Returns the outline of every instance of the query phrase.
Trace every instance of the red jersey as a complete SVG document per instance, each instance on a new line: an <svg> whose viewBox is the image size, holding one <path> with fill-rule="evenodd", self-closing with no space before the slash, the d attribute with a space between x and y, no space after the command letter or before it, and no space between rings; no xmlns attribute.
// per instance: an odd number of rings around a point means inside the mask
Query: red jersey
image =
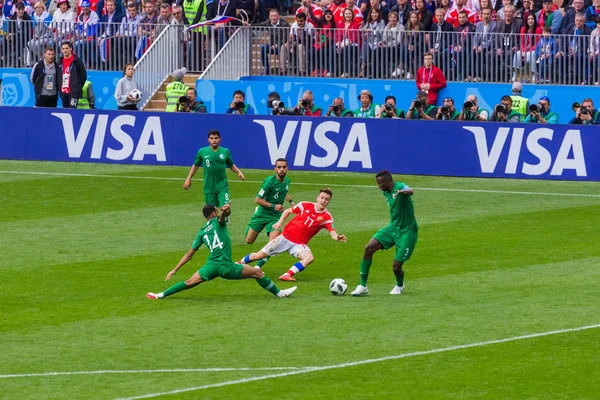
<svg viewBox="0 0 600 400"><path fill-rule="evenodd" d="M334 230L333 223L333 218L327 209L320 212L316 210L316 204L311 202L300 202L293 207L291 211L297 215L284 227L282 234L285 238L294 243L299 244L307 244L323 227L330 232Z"/></svg>
<svg viewBox="0 0 600 400"><path fill-rule="evenodd" d="M70 74L74 59L73 55L69 58L63 58L62 63L62 81L61 92L66 94L70 94Z"/></svg>
<svg viewBox="0 0 600 400"><path fill-rule="evenodd" d="M323 17L323 9L315 4L311 3L311 10L315 18L320 19L324 18ZM317 25L316 21L315 21L310 18L310 14L308 12L304 12L304 6L300 6L296 11L296 15L300 14L298 13L305 13L307 18L307 21L311 22L314 26L318 26Z"/></svg>
<svg viewBox="0 0 600 400"><path fill-rule="evenodd" d="M450 23L454 28L457 28L460 24L458 19L458 15L459 11L457 8L453 8L446 16L446 22ZM476 13L466 7L462 7L464 8L460 11L464 11L467 13L468 21L469 22L474 24L476 21L475 22L476 17Z"/></svg>

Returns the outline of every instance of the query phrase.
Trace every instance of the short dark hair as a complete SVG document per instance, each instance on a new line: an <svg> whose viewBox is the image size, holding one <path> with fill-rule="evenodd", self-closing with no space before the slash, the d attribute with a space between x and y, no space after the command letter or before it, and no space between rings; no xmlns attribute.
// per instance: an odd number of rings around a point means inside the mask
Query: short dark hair
<svg viewBox="0 0 600 400"><path fill-rule="evenodd" d="M66 45L70 47L72 50L73 48L73 44L69 41L63 41L61 44L61 48Z"/></svg>
<svg viewBox="0 0 600 400"><path fill-rule="evenodd" d="M197 94L197 92L195 88L188 88L186 92L191 90L193 91L196 96Z"/></svg>
<svg viewBox="0 0 600 400"><path fill-rule="evenodd" d="M331 197L332 197L332 193L333 194L331 189L327 187L323 187L325 188L320 189L319 194L321 193L325 193L329 195Z"/></svg>
<svg viewBox="0 0 600 400"><path fill-rule="evenodd" d="M45 46L44 51L44 53L48 51L55 52L55 51L54 47L50 46Z"/></svg>
<svg viewBox="0 0 600 400"><path fill-rule="evenodd" d="M386 102L391 99L394 100L395 103L397 103L397 101L395 97L396 96L390 95L389 95L385 98L384 103L388 103Z"/></svg>
<svg viewBox="0 0 600 400"><path fill-rule="evenodd" d="M550 32L551 34L552 30L551 26L546 26L543 28L543 32Z"/></svg>
<svg viewBox="0 0 600 400"><path fill-rule="evenodd" d="M429 52L427 52L423 54L423 58L428 57L432 57L433 59L433 54Z"/></svg>
<svg viewBox="0 0 600 400"><path fill-rule="evenodd" d="M207 218L213 213L216 211L216 207L214 205L208 204L203 207L203 214L205 218Z"/></svg>
<svg viewBox="0 0 600 400"><path fill-rule="evenodd" d="M297 14L296 13L296 17L297 21L299 19L306 19L307 17L305 13L301 12Z"/></svg>
<svg viewBox="0 0 600 400"><path fill-rule="evenodd" d="M502 97L501 100L502 101L509 101L512 105L512 101L513 102L511 97L507 95L506 95Z"/></svg>
<svg viewBox="0 0 600 400"><path fill-rule="evenodd" d="M215 135L219 137L220 138L221 136L219 131L215 129L210 129L212 130L209 130L207 138L208 137L212 136L210 135Z"/></svg>
<svg viewBox="0 0 600 400"><path fill-rule="evenodd" d="M468 16L467 10L466 12L464 9L458 12L458 15L463 14L466 16Z"/></svg>
<svg viewBox="0 0 600 400"><path fill-rule="evenodd" d="M162 3L160 6L160 9L167 9L171 10L171 8L170 4L166 3Z"/></svg>
<svg viewBox="0 0 600 400"><path fill-rule="evenodd" d="M391 173L387 170L383 170L376 174L376 179L378 178L382 178L382 180L387 181L393 181L393 179Z"/></svg>
<svg viewBox="0 0 600 400"><path fill-rule="evenodd" d="M237 95L241 95L245 100L245 93L241 90L236 90L235 92L234 90L233 96Z"/></svg>
<svg viewBox="0 0 600 400"><path fill-rule="evenodd" d="M286 164L288 163L286 159L284 158L278 158L275 163L276 165L278 161L279 162L285 162Z"/></svg>

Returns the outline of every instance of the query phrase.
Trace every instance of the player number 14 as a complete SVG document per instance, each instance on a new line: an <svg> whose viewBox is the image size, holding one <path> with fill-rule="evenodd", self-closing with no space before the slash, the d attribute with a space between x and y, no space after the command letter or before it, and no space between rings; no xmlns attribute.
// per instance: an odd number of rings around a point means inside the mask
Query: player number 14
<svg viewBox="0 0 600 400"><path fill-rule="evenodd" d="M211 253L217 248L222 249L223 245L223 243L219 238L217 234L215 232L213 239L212 246L211 244L207 234L203 236L206 243Z"/></svg>

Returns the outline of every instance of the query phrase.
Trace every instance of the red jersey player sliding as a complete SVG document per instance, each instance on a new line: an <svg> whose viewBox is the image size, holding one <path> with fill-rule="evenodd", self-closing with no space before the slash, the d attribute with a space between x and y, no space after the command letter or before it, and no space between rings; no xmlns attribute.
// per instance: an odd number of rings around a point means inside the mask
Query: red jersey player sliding
<svg viewBox="0 0 600 400"><path fill-rule="evenodd" d="M301 260L296 263L285 273L278 278L284 281L296 281L294 276L305 269L314 259L312 252L306 244L323 228L328 230L332 239L337 241L346 242L346 236L337 234L333 226L333 218L326 208L332 197L332 191L328 188L324 188L319 191L316 203L308 202L300 202L293 207L284 211L279 220L272 227L279 231L284 221L293 213L297 215L284 228L282 234L272 240L258 252L246 255L240 262L245 264L262 259L268 256L273 256L286 252Z"/></svg>

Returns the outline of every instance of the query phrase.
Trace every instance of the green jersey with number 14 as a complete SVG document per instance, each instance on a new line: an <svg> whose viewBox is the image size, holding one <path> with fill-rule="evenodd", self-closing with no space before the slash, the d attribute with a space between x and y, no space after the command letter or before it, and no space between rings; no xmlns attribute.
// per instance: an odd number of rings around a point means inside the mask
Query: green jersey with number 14
<svg viewBox="0 0 600 400"><path fill-rule="evenodd" d="M290 179L286 176L282 182L278 180L276 175L273 175L266 178L265 179L257 197L270 203L283 205L284 202L289 189ZM281 213L273 209L267 207L259 206L257 209L256 213L260 215L271 215L279 217Z"/></svg>
<svg viewBox="0 0 600 400"><path fill-rule="evenodd" d="M390 214L391 220L389 226L394 228L401 232L418 231L418 226L414 214L414 208L412 198L413 197L395 193L398 191L409 187L404 183L400 182L395 182L393 189L389 192L383 190L383 194L390 209Z"/></svg>
<svg viewBox="0 0 600 400"><path fill-rule="evenodd" d="M204 193L219 193L223 190L227 189L228 185L226 173L226 169L234 165L230 152L227 148L220 147L214 152L211 147L207 146L198 150L194 163L194 165L198 167L203 166L204 172Z"/></svg>
<svg viewBox="0 0 600 400"><path fill-rule="evenodd" d="M218 221L218 216L210 220L199 232L195 240L192 245L193 249L198 250L204 243L209 248L210 254L207 261L220 262L232 262L231 253L232 255L230 236L226 224L220 225Z"/></svg>

